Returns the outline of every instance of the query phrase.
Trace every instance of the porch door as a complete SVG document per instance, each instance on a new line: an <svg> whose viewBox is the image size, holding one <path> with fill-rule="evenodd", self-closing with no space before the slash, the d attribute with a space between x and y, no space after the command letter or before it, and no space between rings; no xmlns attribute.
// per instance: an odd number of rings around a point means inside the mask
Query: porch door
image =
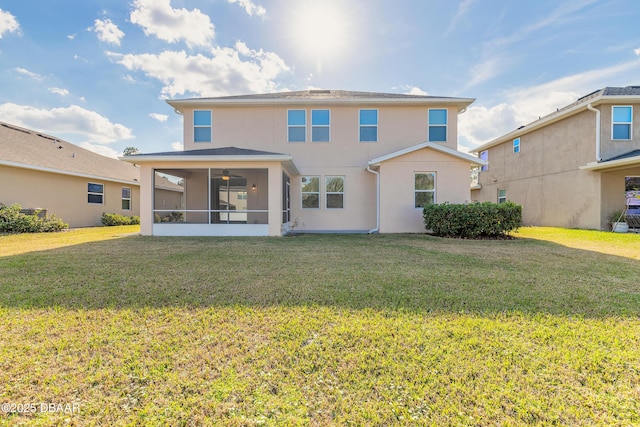
<svg viewBox="0 0 640 427"><path fill-rule="evenodd" d="M211 197L213 211L222 211L212 213L212 223L231 224L247 224L247 180L243 177L234 176L227 180L220 178L212 178L212 193Z"/></svg>

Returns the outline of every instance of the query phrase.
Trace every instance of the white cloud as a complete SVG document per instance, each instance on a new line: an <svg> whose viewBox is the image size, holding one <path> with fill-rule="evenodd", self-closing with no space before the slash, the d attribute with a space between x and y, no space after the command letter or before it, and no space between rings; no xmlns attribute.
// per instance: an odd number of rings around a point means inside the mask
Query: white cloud
<svg viewBox="0 0 640 427"><path fill-rule="evenodd" d="M78 144L77 145L81 147L101 155L108 157L114 158L118 158L121 153L119 153L114 149L108 146L102 145L98 145L90 143L85 141Z"/></svg>
<svg viewBox="0 0 640 427"><path fill-rule="evenodd" d="M52 134L58 134L63 133L80 135L91 143L106 144L122 140L134 138L131 130L121 124L113 123L107 118L94 111L90 111L76 105L62 108L44 109L10 103L0 104L0 117L11 123L33 129L37 129Z"/></svg>
<svg viewBox="0 0 640 427"><path fill-rule="evenodd" d="M165 122L168 120L169 116L164 114L150 113L149 116L150 117L160 122Z"/></svg>
<svg viewBox="0 0 640 427"><path fill-rule="evenodd" d="M74 40L76 36L75 32L74 34L67 35L67 38L70 40Z"/></svg>
<svg viewBox="0 0 640 427"><path fill-rule="evenodd" d="M15 70L14 71L23 76L39 81L43 81L44 77L36 73L30 71L24 68L18 67L13 69Z"/></svg>
<svg viewBox="0 0 640 427"><path fill-rule="evenodd" d="M454 16L446 33L450 33L454 29L458 22L460 18L466 14L472 5L476 0L463 0L459 5L456 15Z"/></svg>
<svg viewBox="0 0 640 427"><path fill-rule="evenodd" d="M19 23L15 17L9 12L4 11L0 8L0 39L2 39L4 33L8 32L10 33L17 32L21 29Z"/></svg>
<svg viewBox="0 0 640 427"><path fill-rule="evenodd" d="M55 94L63 96L67 96L69 95L69 91L66 89L54 87L50 87L52 88L48 88L48 91L53 94Z"/></svg>
<svg viewBox="0 0 640 427"><path fill-rule="evenodd" d="M634 53L638 56L640 56L640 48L636 48L638 49L634 49Z"/></svg>
<svg viewBox="0 0 640 427"><path fill-rule="evenodd" d="M625 86L629 84L633 84L640 69L640 60L635 60L601 69L597 69L571 75L535 86L515 88L502 94L503 101L493 106L471 105L466 112L459 117L459 134L461 138L460 144L471 149L532 122L543 116L547 115L574 102L580 97L606 86Z"/></svg>
<svg viewBox="0 0 640 427"><path fill-rule="evenodd" d="M172 149L175 151L182 151L184 147L183 144L184 143L180 141L176 141L171 144Z"/></svg>
<svg viewBox="0 0 640 427"><path fill-rule="evenodd" d="M135 0L133 4L135 8L130 15L131 22L142 27L145 35L153 35L160 39L171 43L175 43L184 40L189 47L198 46L208 46L214 38L214 26L209 17L198 9L189 10L185 9L173 9L170 4L170 0Z"/></svg>
<svg viewBox="0 0 640 427"><path fill-rule="evenodd" d="M266 16L266 9L261 6L256 4L250 0L226 0L231 4L238 4L245 9L246 13L251 16L255 15L258 16Z"/></svg>
<svg viewBox="0 0 640 427"><path fill-rule="evenodd" d="M170 97L192 93L198 96L221 96L233 94L271 92L277 88L274 78L290 69L279 56L271 52L251 50L243 42L238 42L235 48L213 48L209 57L202 54L190 55L183 51L165 51L159 54L122 54L108 53L112 58L130 70L143 72L148 76L163 82L162 95Z"/></svg>
<svg viewBox="0 0 640 427"><path fill-rule="evenodd" d="M88 29L95 31L99 40L113 45L120 46L121 40L125 34L119 29L117 25L113 23L110 19L101 20L97 18L94 22L94 27Z"/></svg>
<svg viewBox="0 0 640 427"><path fill-rule="evenodd" d="M463 87L463 91L484 82L492 79L503 72L506 68L507 60L496 54L497 55L492 55L481 62L473 66L470 71L470 78L466 85Z"/></svg>
<svg viewBox="0 0 640 427"><path fill-rule="evenodd" d="M425 91L418 87L414 86L405 86L404 88L405 90L405 94L414 95L420 95L425 96L429 93Z"/></svg>

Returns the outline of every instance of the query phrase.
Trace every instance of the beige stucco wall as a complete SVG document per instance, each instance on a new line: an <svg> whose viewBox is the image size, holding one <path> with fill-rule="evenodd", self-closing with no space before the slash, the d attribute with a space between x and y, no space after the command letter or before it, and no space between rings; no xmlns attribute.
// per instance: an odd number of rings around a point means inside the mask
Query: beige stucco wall
<svg viewBox="0 0 640 427"><path fill-rule="evenodd" d="M415 172L436 172L436 203L465 203L470 201L470 166L468 162L430 149L424 149L383 162L380 166L380 193L381 197L380 218L380 233L420 233L425 232L421 208L415 208Z"/></svg>
<svg viewBox="0 0 640 427"><path fill-rule="evenodd" d="M596 161L596 114L591 111L585 111L520 136L520 154L513 153L512 139L488 149L488 170L479 173L479 182L482 188L472 192L472 200L497 202L498 189L506 189L507 199L523 206L523 224L528 225L555 226L577 228L606 229L609 212L624 206L624 176L634 176L639 168L630 168L613 172L602 172L585 170L580 167ZM597 107L601 112L601 156L606 159L639 148L637 129L633 141L611 141L611 105L605 104ZM640 106L634 106L634 123L640 123Z"/></svg>
<svg viewBox="0 0 640 427"><path fill-rule="evenodd" d="M98 179L78 177L12 167L0 166L0 202L6 204L18 203L24 208L40 208L47 209L48 215L54 214L73 227L100 226L102 213L115 213L128 216L140 215L140 192L138 186L124 183L116 183ZM87 199L87 186L89 182L96 183L104 185L104 204L88 204ZM121 192L123 187L131 187L131 210L122 210L122 203Z"/></svg>
<svg viewBox="0 0 640 427"><path fill-rule="evenodd" d="M636 103L615 103L616 106L633 106L633 113L632 140L612 140L612 130L611 126L612 114L613 109L611 104L605 104L597 107L601 112L601 133L602 137L601 156L605 160L640 148L640 126L637 125L640 123L640 104Z"/></svg>

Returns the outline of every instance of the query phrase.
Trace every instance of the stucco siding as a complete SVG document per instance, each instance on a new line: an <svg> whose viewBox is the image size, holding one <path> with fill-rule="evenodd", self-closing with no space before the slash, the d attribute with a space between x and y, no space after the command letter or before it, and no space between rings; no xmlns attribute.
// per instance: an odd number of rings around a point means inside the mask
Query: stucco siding
<svg viewBox="0 0 640 427"><path fill-rule="evenodd" d="M12 167L0 166L0 182L12 184L0 186L0 202L6 204L18 203L24 208L39 208L46 209L49 215L54 214L73 227L101 226L101 218L103 213L115 213L128 216L139 215L140 211L139 201L140 197L139 186L90 178L84 178ZM88 182L104 185L104 204L88 204ZM122 187L131 187L131 210L122 210Z"/></svg>

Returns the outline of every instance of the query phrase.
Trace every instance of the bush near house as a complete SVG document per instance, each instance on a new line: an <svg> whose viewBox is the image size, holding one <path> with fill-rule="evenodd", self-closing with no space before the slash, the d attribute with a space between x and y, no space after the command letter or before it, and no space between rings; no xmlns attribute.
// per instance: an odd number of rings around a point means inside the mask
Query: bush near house
<svg viewBox="0 0 640 427"><path fill-rule="evenodd" d="M494 238L505 237L509 232L517 230L521 225L522 207L512 202L500 203L483 202L470 204L431 204L424 207L423 212L424 221L426 229L431 231L434 235L446 237L471 238Z"/></svg>
<svg viewBox="0 0 640 427"><path fill-rule="evenodd" d="M0 232L5 233L26 233L49 232L60 231L68 228L68 224L54 215L42 218L38 216L39 211L37 209L33 214L29 214L21 212L22 207L18 204L6 205L0 203Z"/></svg>
<svg viewBox="0 0 640 427"><path fill-rule="evenodd" d="M113 213L109 214L104 212L101 218L101 223L106 226L134 225L140 224L140 220L139 216L132 216L130 217L118 214Z"/></svg>

